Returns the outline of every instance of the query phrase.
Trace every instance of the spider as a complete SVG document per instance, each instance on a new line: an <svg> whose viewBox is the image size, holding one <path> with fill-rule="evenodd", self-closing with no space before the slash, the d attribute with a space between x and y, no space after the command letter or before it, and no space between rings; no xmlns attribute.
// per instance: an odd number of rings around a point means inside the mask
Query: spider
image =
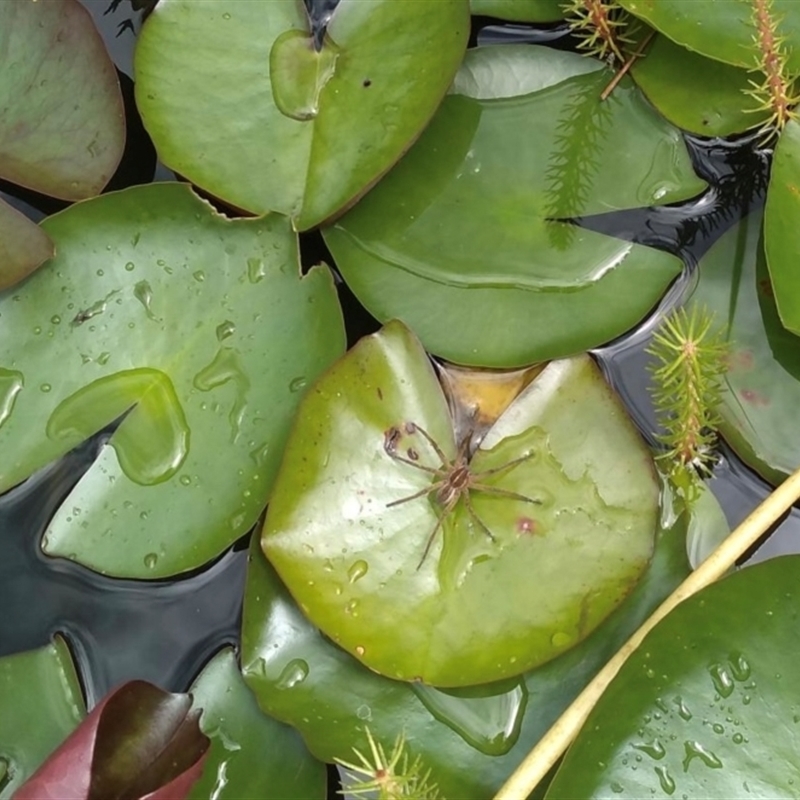
<svg viewBox="0 0 800 800"><path fill-rule="evenodd" d="M420 455L412 448L408 448L406 457L397 453L397 443L403 432L397 427L389 428L384 435L384 451L393 459L431 474L435 479L429 486L413 494L386 504L387 509L433 493L436 500L443 508L428 539L416 570L420 569L447 514L453 510L462 497L467 511L472 519L494 543L497 539L475 511L470 498L470 490L537 504L542 501L510 491L491 486L480 481L486 477L503 472L530 458L534 453L528 453L501 466L477 473L470 472L468 451L471 436L467 435L461 443L455 458L451 461L444 453L438 444L426 430L416 423L409 421L402 426L407 435L421 434L433 448L442 465L436 468L417 463Z"/></svg>

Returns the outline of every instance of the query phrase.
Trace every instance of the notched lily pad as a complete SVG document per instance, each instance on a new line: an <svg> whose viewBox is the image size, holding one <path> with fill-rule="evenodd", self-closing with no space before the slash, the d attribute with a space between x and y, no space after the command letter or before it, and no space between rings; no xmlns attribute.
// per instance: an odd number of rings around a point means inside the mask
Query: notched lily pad
<svg viewBox="0 0 800 800"><path fill-rule="evenodd" d="M272 209L291 216L299 229L311 228L355 201L402 155L430 118L447 89L465 50L469 28L468 0L404 3L393 0L341 0L333 11L323 36L312 36L302 1L177 0L157 6L144 25L135 53L137 104L163 161L200 186L237 207L258 213Z"/></svg>
<svg viewBox="0 0 800 800"><path fill-rule="evenodd" d="M383 321L394 318L406 320L429 351L461 364L510 367L577 353L609 340L636 324L655 304L682 267L677 257L572 225L567 219L682 200L701 192L705 184L694 174L681 134L655 113L629 78L623 80L606 102L599 96L614 74L599 62L544 47L508 45L469 50L455 81L456 92L448 95L418 142L363 201L323 232L347 284L374 316Z"/></svg>
<svg viewBox="0 0 800 800"><path fill-rule="evenodd" d="M516 675L569 649L595 628L632 589L651 557L658 510L658 491L649 453L588 356L550 364L500 418L474 453L469 440L457 445L445 399L421 344L397 321L359 343L316 384L302 404L271 500L261 545L310 619L334 640L368 666L389 677L446 686L464 686Z"/></svg>
<svg viewBox="0 0 800 800"><path fill-rule="evenodd" d="M100 572L140 578L159 577L199 567L252 527L266 502L293 414L305 386L344 350L342 320L331 277L326 268L315 268L300 278L296 237L283 217L228 221L181 184L163 184L135 188L82 203L48 219L43 225L58 246L58 255L22 286L0 296L0 491L13 486L114 421L121 420L104 451L57 512L46 533L44 547L50 555L68 556Z"/></svg>

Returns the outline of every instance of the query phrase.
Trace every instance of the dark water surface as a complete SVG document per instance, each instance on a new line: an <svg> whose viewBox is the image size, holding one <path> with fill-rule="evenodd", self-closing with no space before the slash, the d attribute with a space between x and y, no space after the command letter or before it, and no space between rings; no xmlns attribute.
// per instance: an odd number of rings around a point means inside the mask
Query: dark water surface
<svg viewBox="0 0 800 800"><path fill-rule="evenodd" d="M0 498L0 531L3 541L0 578L0 656L44 645L57 630L65 634L78 664L90 706L116 683L140 677L173 691L184 691L209 657L221 646L237 642L246 560L244 541L199 573L173 581L147 583L107 579L70 562L41 555L40 538L56 508L92 462L109 435L107 431ZM684 276L672 287L658 309L634 331L594 353L612 385L617 389L646 438L653 444L655 424L647 390L647 357L644 350L661 314L678 304L692 281L692 270L703 253L746 209L762 202L767 173L767 157L746 140L736 143L687 140L698 171L712 186L704 196L679 206L610 214L580 221L586 227L678 253L688 266ZM771 489L724 447L711 485L732 525L737 524ZM129 144L112 188L172 178L170 171L156 165L154 151L133 107L130 80L123 76L129 120ZM116 39L117 25L132 13L126 2L113 14L103 15L109 0L83 0L98 20L120 70L129 73L134 37L129 29ZM565 42L563 27L551 26L537 32L524 26L505 26L478 19L473 32L473 44L507 41ZM756 560L799 550L800 514L794 510L755 554ZM35 220L65 205L0 183L0 191ZM340 288L351 343L378 325L344 287ZM301 237L304 266L323 260L331 262L318 233Z"/></svg>

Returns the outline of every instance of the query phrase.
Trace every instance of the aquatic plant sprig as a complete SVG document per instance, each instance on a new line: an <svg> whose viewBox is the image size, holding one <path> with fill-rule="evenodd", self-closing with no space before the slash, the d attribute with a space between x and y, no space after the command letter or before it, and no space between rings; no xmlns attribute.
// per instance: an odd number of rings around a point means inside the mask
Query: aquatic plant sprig
<svg viewBox="0 0 800 800"><path fill-rule="evenodd" d="M402 800L407 797L416 800L444 800L439 793L438 786L430 780L430 769L425 770L420 755L410 762L404 734L400 733L395 741L391 754L388 759L381 743L375 741L371 731L367 726L365 730L370 749L371 760L354 747L353 751L361 763L357 764L339 759L335 759L338 764L348 770L355 776L363 776L363 780L357 779L340 792L357 796L375 792L377 800Z"/></svg>
<svg viewBox="0 0 800 800"><path fill-rule="evenodd" d="M651 392L659 421L665 432L657 437L668 448L658 459L668 462L667 475L678 490L689 503L697 496L697 481L709 475L714 461L714 450L720 418L718 410L721 400L722 380L727 367L728 344L720 332L713 329L714 316L706 309L694 306L689 314L682 308L665 319L646 351L657 360L650 368L653 379Z"/></svg>
<svg viewBox="0 0 800 800"><path fill-rule="evenodd" d="M753 36L755 60L755 64L752 71L763 73L763 81L748 80L752 88L743 90L759 104L756 108L747 109L751 112L767 112L770 116L759 126L763 140L767 141L780 132L789 120L797 118L796 106L800 103L800 94L794 88L799 75L790 71L788 67L785 40L778 32L779 19L774 13L772 0L752 0L752 21L755 32Z"/></svg>
<svg viewBox="0 0 800 800"><path fill-rule="evenodd" d="M578 49L605 61L610 61L620 66L626 61L625 48L631 48L635 43L632 26L637 24L636 20L614 0L568 0L560 5L571 30L580 40Z"/></svg>

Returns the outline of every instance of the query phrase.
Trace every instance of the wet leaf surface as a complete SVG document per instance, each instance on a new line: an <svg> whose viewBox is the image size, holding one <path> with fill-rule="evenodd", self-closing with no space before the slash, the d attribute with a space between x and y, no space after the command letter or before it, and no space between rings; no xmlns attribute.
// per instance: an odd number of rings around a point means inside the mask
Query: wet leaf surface
<svg viewBox="0 0 800 800"><path fill-rule="evenodd" d="M615 678L591 714L563 762L547 794L547 799L570 798L673 796L743 798L795 798L800 777L794 755L800 741L799 681L795 656L800 643L797 621L797 580L800 558L790 555L743 569L685 601L651 632Z"/></svg>
<svg viewBox="0 0 800 800"><path fill-rule="evenodd" d="M212 740L202 775L188 795L189 800L322 800L326 797L326 767L310 755L297 732L261 712L253 695L244 683L233 650L227 647L218 653L206 666L190 688L194 708L201 709L200 728Z"/></svg>
<svg viewBox="0 0 800 800"><path fill-rule="evenodd" d="M442 693L448 701L434 704L433 691L379 676L328 640L305 617L259 549L255 537L251 549L242 632L242 669L263 710L297 727L316 757L330 762L335 758L352 760L352 746L365 750L367 726L385 748L390 748L400 730L405 732L411 757L421 755L445 797L480 800L493 795L514 768L625 639L688 573L685 550L686 517L674 515L668 500L651 566L626 602L579 645L540 668L524 675L524 684L514 680ZM503 720L504 735L497 737L499 720Z"/></svg>
<svg viewBox="0 0 800 800"><path fill-rule="evenodd" d="M456 463L459 450L443 394L421 345L401 323L392 323L376 335L363 339L311 389L301 407L272 496L261 544L305 612L331 638L374 670L393 678L422 681L439 686L463 686L510 677L550 659L584 639L632 589L651 557L657 516L658 492L650 454L588 356L551 363L499 419L469 461L468 473L477 484L448 507L443 495L464 482L465 469L457 467L449 487L427 494L449 476L435 473L444 458Z"/></svg>
<svg viewBox="0 0 800 800"><path fill-rule="evenodd" d="M295 236L283 217L231 221L217 214L184 185L163 184L131 189L82 203L48 219L43 226L56 243L59 254L20 288L0 297L0 425L0 490L9 488L116 420L125 417L101 454L58 511L45 534L44 547L49 554L70 557L98 571L119 576L155 578L199 567L227 547L252 526L264 507L295 409L306 385L342 352L344 343L340 311L329 271L319 266L300 278Z"/></svg>
<svg viewBox="0 0 800 800"><path fill-rule="evenodd" d="M0 291L17 283L33 271L54 254L53 244L41 228L15 209L0 200Z"/></svg>
<svg viewBox="0 0 800 800"><path fill-rule="evenodd" d="M0 659L0 798L6 800L31 776L50 753L71 733L84 717L85 709L78 678L68 649L63 639L57 638L52 643L36 650L11 655Z"/></svg>
<svg viewBox="0 0 800 800"><path fill-rule="evenodd" d="M511 45L471 49L455 81L463 94L449 94L419 141L363 201L323 234L349 287L379 320L402 319L412 327L429 351L460 364L511 367L576 353L615 337L635 324L656 303L681 266L674 256L555 220L676 201L698 194L705 185L693 173L681 134L657 116L630 80L624 80L605 103L598 98L613 74L596 61L538 46Z"/></svg>
<svg viewBox="0 0 800 800"><path fill-rule="evenodd" d="M470 0L471 13L475 15L484 15L517 22L550 22L562 19L564 15L559 0Z"/></svg>
<svg viewBox="0 0 800 800"><path fill-rule="evenodd" d="M162 160L200 186L237 207L258 213L273 210L292 216L299 230L314 226L357 199L399 158L434 113L462 58L469 30L469 10L467 0L439 0L435 3L398 3L393 0L341 0L333 12L320 50L315 49L302 3L288 0L257 3L246 0L181 0L158 6L145 24L136 52L136 101Z"/></svg>

